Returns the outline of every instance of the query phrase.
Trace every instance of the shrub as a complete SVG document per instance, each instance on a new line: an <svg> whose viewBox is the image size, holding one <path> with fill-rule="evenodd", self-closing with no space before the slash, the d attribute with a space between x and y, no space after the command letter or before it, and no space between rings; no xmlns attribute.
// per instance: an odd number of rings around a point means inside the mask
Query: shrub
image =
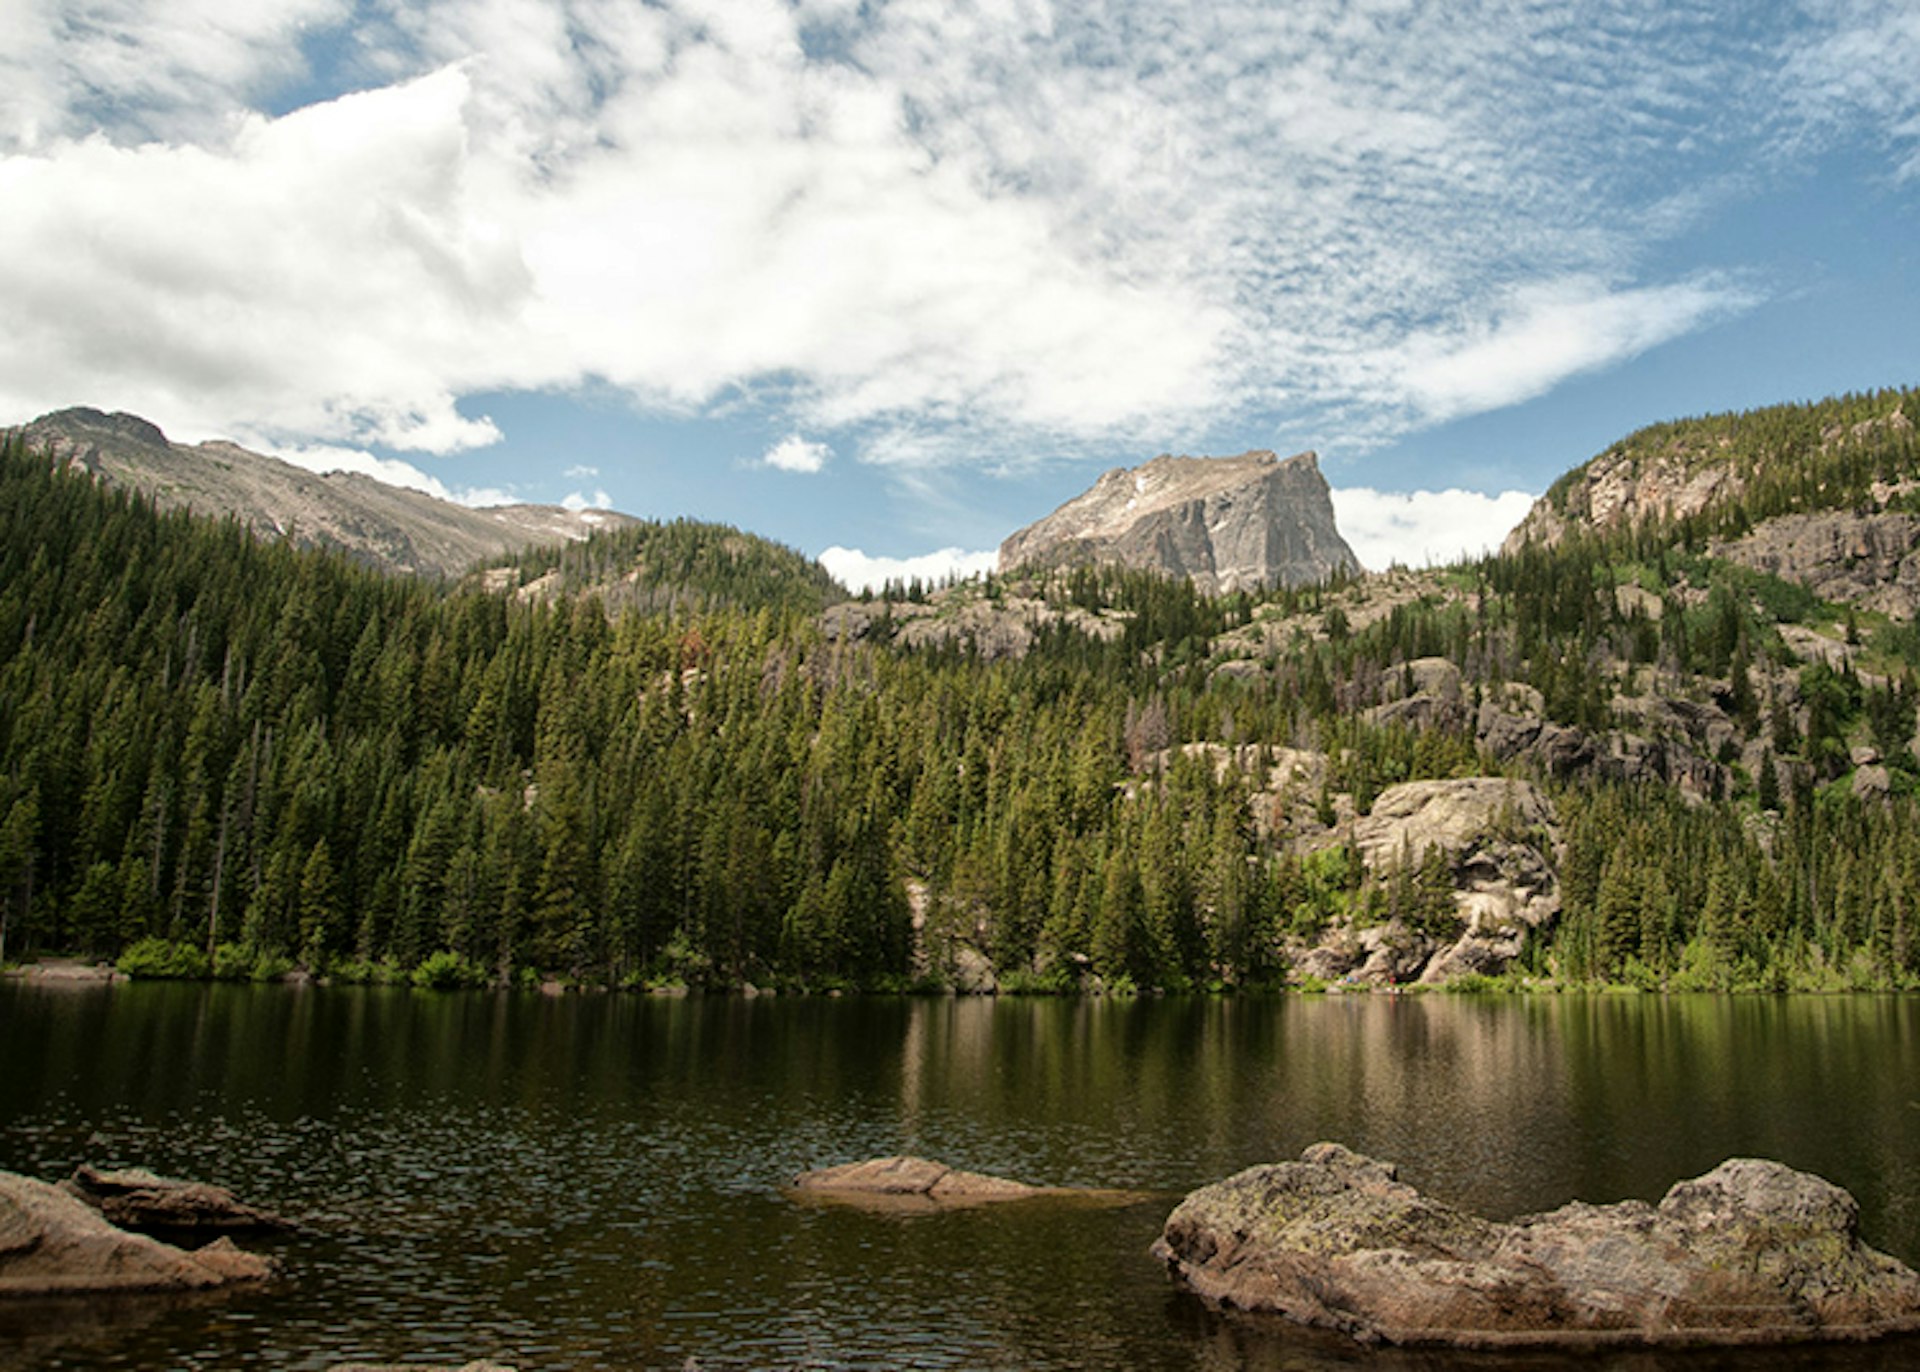
<svg viewBox="0 0 1920 1372"><path fill-rule="evenodd" d="M129 946L117 961L117 970L130 977L160 979L201 979L208 975L209 967L205 956L195 945L149 936Z"/></svg>
<svg viewBox="0 0 1920 1372"><path fill-rule="evenodd" d="M440 950L430 955L413 969L410 979L415 987L426 989L456 989L485 986L489 979L486 969L450 950Z"/></svg>

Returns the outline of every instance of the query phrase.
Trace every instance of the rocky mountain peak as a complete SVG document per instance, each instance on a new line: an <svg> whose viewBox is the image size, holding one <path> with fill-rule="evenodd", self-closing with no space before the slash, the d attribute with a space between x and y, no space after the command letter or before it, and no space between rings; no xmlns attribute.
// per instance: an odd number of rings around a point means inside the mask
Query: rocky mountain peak
<svg viewBox="0 0 1920 1372"><path fill-rule="evenodd" d="M166 451L171 444L160 427L139 416L124 412L109 413L88 407L72 407L42 416L23 428L22 435L28 446L93 469L103 449L127 447Z"/></svg>
<svg viewBox="0 0 1920 1372"><path fill-rule="evenodd" d="M1008 538L999 551L999 568L1115 563L1187 577L1209 593L1273 584L1301 584L1360 569L1357 560L1336 528L1329 489L1312 451L1283 459L1268 450L1221 458L1161 455L1137 467L1109 469L1086 492Z"/></svg>

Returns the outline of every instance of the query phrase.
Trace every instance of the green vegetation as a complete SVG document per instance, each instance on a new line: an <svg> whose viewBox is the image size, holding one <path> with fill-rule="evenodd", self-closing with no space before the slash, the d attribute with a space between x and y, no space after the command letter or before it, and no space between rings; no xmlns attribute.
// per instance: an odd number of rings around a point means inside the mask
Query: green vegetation
<svg viewBox="0 0 1920 1372"><path fill-rule="evenodd" d="M1336 799L1362 814L1397 781L1508 772L1546 781L1562 821L1564 917L1510 975L1470 989L1577 983L1751 989L1912 984L1920 972L1920 773L1912 756L1920 643L1910 625L1856 616L1861 667L1798 660L1782 628L1849 621L1802 588L1710 558L1704 536L1776 505L1913 474L1911 433L1882 425L1854 435L1852 401L1646 430L1628 445L1761 455L1790 440L1807 460L1785 476L1755 456L1749 498L1682 529L1628 529L1452 568L1369 610L1370 587L1335 585L1213 598L1149 573L1083 569L1032 580L1023 591L1122 626L1109 638L1051 622L1022 659L989 660L963 635L922 647L826 638L817 612L835 590L818 566L738 531L688 522L644 526L518 560L509 575L443 588L387 579L336 556L256 543L235 525L166 514L9 448L0 453L0 953L61 950L115 958L132 975L271 979L296 965L339 979L450 988L558 975L578 984L900 989L937 983L954 949L979 949L1010 991L1180 990L1279 984L1287 940L1392 921L1442 939L1460 930L1445 865L1432 853L1369 872L1335 826ZM1265 746L1314 748L1328 757L1314 809L1326 840L1302 852L1256 825L1249 795L1268 786ZM1559 774L1537 755L1489 756L1476 719L1520 687L1538 691L1543 717L1596 744ZM1416 693L1415 663L1440 656L1461 669L1461 698L1429 718L1364 713ZM1627 724L1674 745L1656 779L1608 773L1604 737ZM1656 690L1720 721L1711 739L1621 713ZM1857 746L1882 755L1889 795L1857 800L1848 783Z"/></svg>
<svg viewBox="0 0 1920 1372"><path fill-rule="evenodd" d="M1873 504L1873 484L1912 481L1920 471L1920 390L1890 388L1812 402L1670 421L1640 429L1610 450L1638 466L1664 462L1689 475L1710 467L1726 467L1734 479L1722 495L1683 532L1694 536L1741 534L1760 520L1786 513L1855 508ZM1562 514L1585 515L1576 498L1590 463L1565 474L1550 487L1546 499ZM1912 509L1913 494L1891 497L1889 508Z"/></svg>

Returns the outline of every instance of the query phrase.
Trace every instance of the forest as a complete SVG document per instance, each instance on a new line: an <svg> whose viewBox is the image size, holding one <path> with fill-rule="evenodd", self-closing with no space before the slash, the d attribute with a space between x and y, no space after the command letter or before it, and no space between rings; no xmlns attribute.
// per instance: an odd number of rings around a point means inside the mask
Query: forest
<svg viewBox="0 0 1920 1372"><path fill-rule="evenodd" d="M1920 984L1920 806L1913 752L1920 642L1910 624L1821 604L1804 589L1714 558L1710 538L1808 498L1916 476L1911 431L1875 431L1835 452L1818 437L1851 413L1852 399L1692 424L1733 426L1771 456L1746 497L1681 526L1647 525L1424 573L1420 594L1361 624L1343 583L1212 598L1149 572L1083 568L1021 583L1044 601L1110 612L1125 627L1107 638L1052 624L1019 656L991 656L961 634L927 647L826 633L820 611L844 594L807 558L732 529L684 521L640 526L446 585L388 577L331 554L256 541L234 524L166 512L7 444L0 451L0 957L58 953L117 960L133 974L269 979L290 972L450 987L558 978L589 986L937 990L959 945L978 949L1005 990L1248 990L1288 984L1289 949L1335 920L1455 921L1443 870L1370 871L1342 847L1307 853L1258 830L1248 811L1270 744L1324 751L1332 788L1363 812L1382 788L1407 779L1505 774L1538 780L1561 816L1563 913L1502 982L1688 988L1897 987ZM1594 734L1618 726L1618 697L1653 680L1709 700L1736 724L1737 739L1700 763L1708 794L1493 755L1475 733L1473 709L1417 728L1368 713L1403 690L1416 659L1450 658L1479 699L1512 682L1534 688L1549 719ZM1859 652L1839 667L1796 657L1781 627L1841 620ZM1889 770L1886 794L1861 797L1847 782L1864 741ZM1254 764L1223 769L1181 751L1189 743L1256 744ZM1004 595L1008 577L964 588L893 588L895 600ZM1254 671L1220 672L1232 642L1265 625Z"/></svg>

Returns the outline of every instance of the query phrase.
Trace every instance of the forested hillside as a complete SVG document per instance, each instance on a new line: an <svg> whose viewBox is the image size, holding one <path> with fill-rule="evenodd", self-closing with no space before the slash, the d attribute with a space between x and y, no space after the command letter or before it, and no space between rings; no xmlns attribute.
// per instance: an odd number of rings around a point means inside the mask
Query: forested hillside
<svg viewBox="0 0 1920 1372"><path fill-rule="evenodd" d="M13 444L0 457L0 881L7 956L57 950L126 959L139 970L479 982L553 973L588 983L899 987L988 980L1008 989L1255 987L1299 980L1345 938L1444 947L1479 917L1459 899L1476 855L1367 850L1368 821L1382 795L1419 778L1503 777L1540 787L1554 822L1499 822L1552 863L1559 917L1527 934L1512 975L1674 986L1907 985L1920 973L1920 808L1916 808L1914 626L1722 558L1700 521L1565 530L1557 542L1455 568L1215 599L1149 573L1081 570L988 579L935 593L915 623L955 626L907 643L887 605L842 621L818 613L833 587L815 565L737 531L687 523L630 530L438 589L386 578L337 557L257 542L237 527L168 514L50 466ZM1881 482L1914 477L1911 440L1888 424L1852 436ZM977 627L995 614L1025 616L1024 652L984 652Z"/></svg>

